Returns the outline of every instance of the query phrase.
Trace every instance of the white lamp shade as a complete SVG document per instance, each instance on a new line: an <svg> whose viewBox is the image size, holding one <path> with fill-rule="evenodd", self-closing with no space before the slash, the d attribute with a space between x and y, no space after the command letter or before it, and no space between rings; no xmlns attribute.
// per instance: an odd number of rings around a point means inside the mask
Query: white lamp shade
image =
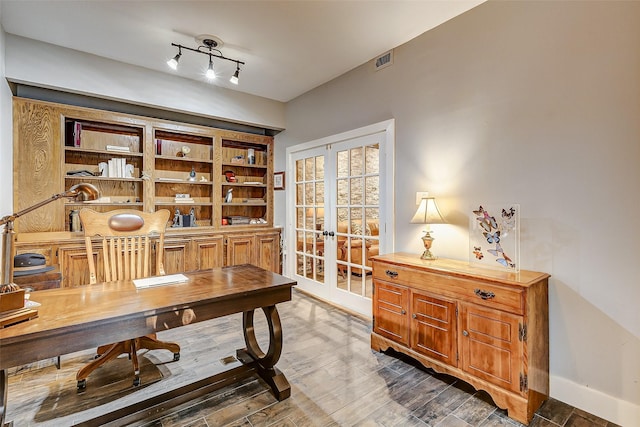
<svg viewBox="0 0 640 427"><path fill-rule="evenodd" d="M420 203L419 207L410 222L412 223L431 224L441 224L446 223L439 211L434 198L430 197L428 198L423 198Z"/></svg>

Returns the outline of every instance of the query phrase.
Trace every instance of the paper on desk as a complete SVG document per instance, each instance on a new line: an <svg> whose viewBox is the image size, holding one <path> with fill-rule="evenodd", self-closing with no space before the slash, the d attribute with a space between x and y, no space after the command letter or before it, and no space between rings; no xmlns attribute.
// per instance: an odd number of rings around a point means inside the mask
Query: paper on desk
<svg viewBox="0 0 640 427"><path fill-rule="evenodd" d="M134 279L133 282L136 288L143 288L173 284L188 282L189 279L183 274L171 274L173 275L157 276L140 279Z"/></svg>

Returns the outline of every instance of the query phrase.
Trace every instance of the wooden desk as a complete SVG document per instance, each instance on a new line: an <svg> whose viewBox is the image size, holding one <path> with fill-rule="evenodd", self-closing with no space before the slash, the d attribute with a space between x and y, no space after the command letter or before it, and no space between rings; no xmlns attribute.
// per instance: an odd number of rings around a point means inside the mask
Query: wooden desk
<svg viewBox="0 0 640 427"><path fill-rule="evenodd" d="M291 300L291 288L297 283L283 276L249 265L185 273L190 280L186 283L139 289L130 281L107 282L72 288L64 288L33 292L30 299L40 303L38 318L0 330L0 426L4 425L8 388L7 368L98 346L236 313L243 312L243 332L247 348L235 351L242 365L200 381L84 422L78 425L120 425L133 422L158 412L163 408L174 406L251 375L259 375L271 388L276 398L282 400L290 397L290 385L282 373L275 367L282 350L282 331L276 304ZM263 309L269 328L269 348L265 355L257 343L253 326L254 309Z"/></svg>

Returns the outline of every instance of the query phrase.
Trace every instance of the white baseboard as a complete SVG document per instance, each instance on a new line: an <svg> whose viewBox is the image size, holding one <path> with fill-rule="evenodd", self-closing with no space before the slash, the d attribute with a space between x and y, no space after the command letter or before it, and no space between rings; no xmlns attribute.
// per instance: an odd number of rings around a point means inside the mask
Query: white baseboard
<svg viewBox="0 0 640 427"><path fill-rule="evenodd" d="M550 394L553 398L583 410L606 420L615 423L624 427L631 427L640 425L640 405L619 399L596 390L574 382L562 377L550 375Z"/></svg>

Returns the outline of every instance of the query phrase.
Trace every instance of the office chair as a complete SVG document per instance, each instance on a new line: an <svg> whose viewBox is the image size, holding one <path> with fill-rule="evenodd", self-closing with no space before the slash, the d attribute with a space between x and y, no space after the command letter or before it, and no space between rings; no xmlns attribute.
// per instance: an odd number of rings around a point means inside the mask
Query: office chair
<svg viewBox="0 0 640 427"><path fill-rule="evenodd" d="M156 240L155 253L155 268L154 275L164 275L163 258L165 230L170 213L167 209L149 213L133 210L115 210L103 213L84 208L79 214L84 231L90 277L90 284L98 283L92 237L101 236L102 250L97 251L98 258L102 257L103 275L101 281L127 280L148 277L152 267L151 253L153 240ZM180 359L180 348L178 344L158 341L155 333L125 341L101 346L97 350L96 359L79 370L76 376L78 393L86 389L86 379L90 373L105 363L126 353L132 362L134 370L133 386L140 386L139 365L136 351L142 349L166 349L174 354L174 362Z"/></svg>

